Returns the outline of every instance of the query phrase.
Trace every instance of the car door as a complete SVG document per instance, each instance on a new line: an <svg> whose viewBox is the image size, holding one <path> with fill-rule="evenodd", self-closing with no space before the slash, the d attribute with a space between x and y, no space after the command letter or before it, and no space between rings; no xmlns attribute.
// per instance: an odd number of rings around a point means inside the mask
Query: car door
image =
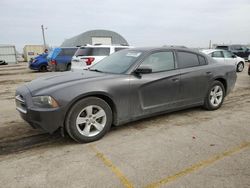
<svg viewBox="0 0 250 188"><path fill-rule="evenodd" d="M149 73L137 75L133 75L130 81L131 89L131 109L132 117L136 117L150 114L163 111L174 108L177 104L179 99L180 87L180 79L179 70L175 70L175 56L173 51L158 51L152 53L143 60L139 67L147 66L152 69L152 73ZM139 104L137 106L132 104Z"/></svg>
<svg viewBox="0 0 250 188"><path fill-rule="evenodd" d="M212 75L212 71L207 64L207 61L205 57L199 54L194 53L185 51L177 51L177 65L180 71L180 80L181 78L180 87L180 102L181 106L191 105L201 103L203 102L209 87L209 80L211 79Z"/></svg>
<svg viewBox="0 0 250 188"><path fill-rule="evenodd" d="M222 51L223 55L224 55L224 59L225 63L233 65L237 65L237 60L236 56L232 53L228 51Z"/></svg>

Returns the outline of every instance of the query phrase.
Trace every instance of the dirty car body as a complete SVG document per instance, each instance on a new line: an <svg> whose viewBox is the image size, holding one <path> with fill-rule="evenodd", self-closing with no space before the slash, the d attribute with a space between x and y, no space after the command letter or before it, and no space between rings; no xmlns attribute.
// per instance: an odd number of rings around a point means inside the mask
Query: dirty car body
<svg viewBox="0 0 250 188"><path fill-rule="evenodd" d="M65 120L71 107L80 100L87 97L96 97L105 101L111 107L113 116L112 119L112 125L119 125L146 117L186 108L203 105L210 86L216 79L224 85L226 95L231 91L234 86L236 79L236 73L233 65L228 65L216 62L211 58L201 53L187 49L166 47L167 48L139 48L124 50L116 53L124 54L125 57L133 58L134 60L124 72L115 72L101 71L94 68L101 68L101 64L106 58L97 64L90 70L84 70L80 72L54 73L56 74L39 78L17 88L16 93L16 101L17 109L20 113L23 119L30 123L34 127L39 127L51 133L64 126ZM159 54L168 52L166 59L170 53L174 65L165 70L151 71L147 72L148 68L149 62L142 66L143 62L149 57L155 54ZM36 105L35 98L41 96L51 96L58 105L54 108ZM200 59L198 65L181 68L180 61L190 58L184 55L193 55ZM123 63L123 59L119 59L121 64ZM137 71L141 67L141 71Z"/></svg>

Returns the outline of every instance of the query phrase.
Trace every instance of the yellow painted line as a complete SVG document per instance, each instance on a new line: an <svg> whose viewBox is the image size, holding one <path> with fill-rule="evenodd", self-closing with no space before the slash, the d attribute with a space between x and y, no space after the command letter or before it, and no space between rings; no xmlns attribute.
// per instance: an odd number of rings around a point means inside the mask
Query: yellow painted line
<svg viewBox="0 0 250 188"><path fill-rule="evenodd" d="M202 161L199 162L179 172L175 174L162 179L157 182L152 183L146 186L146 188L156 188L173 181L181 177L189 174L195 171L205 167L215 162L233 154L240 151L241 150L250 146L250 142L247 142L243 143L237 147L231 149L220 154L214 156L206 160Z"/></svg>
<svg viewBox="0 0 250 188"><path fill-rule="evenodd" d="M106 166L118 177L124 187L131 188L135 187L133 185L119 169L106 157L105 156L104 154L99 151L92 145L90 145L90 147L96 154L97 158L99 158L104 164Z"/></svg>

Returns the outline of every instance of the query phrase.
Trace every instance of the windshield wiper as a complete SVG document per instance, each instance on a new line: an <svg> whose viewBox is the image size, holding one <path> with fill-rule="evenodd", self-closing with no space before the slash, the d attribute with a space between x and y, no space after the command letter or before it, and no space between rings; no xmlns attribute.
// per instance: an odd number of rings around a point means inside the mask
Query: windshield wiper
<svg viewBox="0 0 250 188"><path fill-rule="evenodd" d="M87 69L90 71L101 72L101 73L103 72L97 69Z"/></svg>

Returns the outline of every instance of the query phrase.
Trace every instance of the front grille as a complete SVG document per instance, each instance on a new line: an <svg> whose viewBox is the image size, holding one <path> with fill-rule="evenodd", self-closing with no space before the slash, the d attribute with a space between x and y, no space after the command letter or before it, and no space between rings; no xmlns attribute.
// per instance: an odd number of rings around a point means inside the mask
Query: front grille
<svg viewBox="0 0 250 188"><path fill-rule="evenodd" d="M15 97L16 105L16 109L21 112L23 113L27 113L27 109L25 101L22 95L18 95Z"/></svg>

